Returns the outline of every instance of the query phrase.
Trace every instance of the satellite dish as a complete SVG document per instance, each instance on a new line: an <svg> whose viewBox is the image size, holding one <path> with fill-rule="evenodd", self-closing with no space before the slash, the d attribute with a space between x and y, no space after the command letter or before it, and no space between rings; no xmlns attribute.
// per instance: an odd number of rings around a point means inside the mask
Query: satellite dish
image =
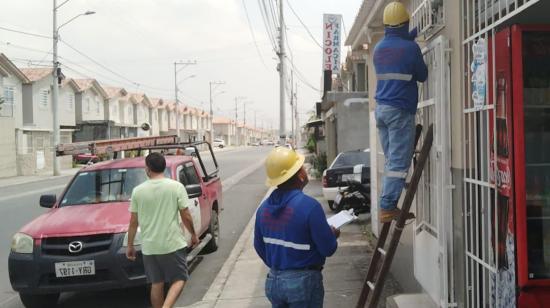
<svg viewBox="0 0 550 308"><path fill-rule="evenodd" d="M149 123L144 123L141 125L141 129L144 131L149 131L151 127Z"/></svg>

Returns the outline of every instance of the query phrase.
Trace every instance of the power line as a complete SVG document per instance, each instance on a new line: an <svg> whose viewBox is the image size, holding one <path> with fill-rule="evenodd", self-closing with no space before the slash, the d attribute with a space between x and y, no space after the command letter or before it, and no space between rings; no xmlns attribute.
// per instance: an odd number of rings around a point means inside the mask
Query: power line
<svg viewBox="0 0 550 308"><path fill-rule="evenodd" d="M95 64L114 75L135 85L139 87L143 87L148 88L153 90L162 91L164 92L171 91L171 89L161 88L156 87L147 85L139 82L134 81L128 78L109 68L98 61L92 58L86 54L72 46L63 40L60 39L61 43L62 42L68 47L82 56L93 62Z"/></svg>
<svg viewBox="0 0 550 308"><path fill-rule="evenodd" d="M261 53L257 42L256 37L254 33L251 21L249 16L247 7L246 6L245 0L242 0L242 2L247 20L248 25L254 44L259 57L265 69L267 70L268 68L265 62Z"/></svg>
<svg viewBox="0 0 550 308"><path fill-rule="evenodd" d="M278 49L276 41L276 35L274 29L275 28L277 27L272 24L272 20L269 17L269 13L263 0L258 0L258 4L260 9L261 14L267 34L269 39L272 46L273 51L277 52Z"/></svg>
<svg viewBox="0 0 550 308"><path fill-rule="evenodd" d="M52 37L44 35L27 32L23 31L0 26L0 29L6 31L22 34L35 37L43 38L48 39L52 39Z"/></svg>
<svg viewBox="0 0 550 308"><path fill-rule="evenodd" d="M287 3L289 7L294 15L298 20L307 32L312 40L322 49L323 48L321 44L315 38L309 29L296 12L292 6L289 0L287 0ZM284 1L282 0L281 0L279 1Z"/></svg>

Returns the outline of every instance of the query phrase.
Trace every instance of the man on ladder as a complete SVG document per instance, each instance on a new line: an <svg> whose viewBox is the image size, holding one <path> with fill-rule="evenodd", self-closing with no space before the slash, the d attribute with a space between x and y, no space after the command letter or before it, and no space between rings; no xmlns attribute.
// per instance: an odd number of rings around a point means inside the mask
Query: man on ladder
<svg viewBox="0 0 550 308"><path fill-rule="evenodd" d="M398 217L400 213L397 204L404 186L412 157L415 138L415 117L418 101L418 91L417 82L423 82L427 79L428 71L419 46L414 42L416 35L416 28L409 34L409 14L403 4L399 2L390 2L384 10L383 22L385 26L385 37L375 46L373 59L378 81L375 99L377 103L375 114L380 139L386 159L382 193L380 199L380 211L379 218L382 223L390 222ZM412 214L406 218L414 218Z"/></svg>

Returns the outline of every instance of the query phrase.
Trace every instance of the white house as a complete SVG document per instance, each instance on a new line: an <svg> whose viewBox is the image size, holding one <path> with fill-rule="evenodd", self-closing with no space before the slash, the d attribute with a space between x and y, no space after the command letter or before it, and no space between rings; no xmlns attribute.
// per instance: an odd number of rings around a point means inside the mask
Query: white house
<svg viewBox="0 0 550 308"><path fill-rule="evenodd" d="M72 134L72 132L76 127L76 95L80 93L81 91L77 83L71 78L68 78L63 80L59 89L59 121L62 131L66 131ZM66 142L66 140L62 142Z"/></svg>
<svg viewBox="0 0 550 308"><path fill-rule="evenodd" d="M17 143L16 139L17 133L17 129L22 127L23 118L22 105L22 93L23 83L29 83L28 79L4 54L0 53L0 87L2 91L0 94L4 102L0 107L0 177L7 177L17 175Z"/></svg>
<svg viewBox="0 0 550 308"><path fill-rule="evenodd" d="M149 112L149 123L151 126L151 135L156 136L160 135L159 111L159 107L163 104L163 100L159 98L151 98L150 100L151 104Z"/></svg>
<svg viewBox="0 0 550 308"><path fill-rule="evenodd" d="M130 93L131 97L133 98L133 102L135 102L134 109L138 136L146 136L151 135L149 131L146 132L141 129L140 128L142 124L146 123L150 124L150 110L151 102L149 98L143 93Z"/></svg>
<svg viewBox="0 0 550 308"><path fill-rule="evenodd" d="M167 105L170 103L166 100L164 100L160 102L158 108L157 106L158 111L159 133L161 135L167 135L169 131L168 120L168 114Z"/></svg>
<svg viewBox="0 0 550 308"><path fill-rule="evenodd" d="M53 68L20 68L21 72L27 77L28 81L23 85L22 98L22 124L17 134L18 152L18 174L23 175L28 175L47 170L52 168L53 154L52 133L53 129L52 100ZM60 132L60 141L64 143L72 141L72 130L64 130ZM70 158L62 158L60 167L65 168L71 167L71 162ZM64 112L62 98L59 96L59 118L61 123L61 116ZM65 79L62 74L59 79Z"/></svg>
<svg viewBox="0 0 550 308"><path fill-rule="evenodd" d="M73 136L75 141L82 141L110 139L110 124L108 120L108 95L98 82L94 79L74 79L81 92L76 95L76 119L77 129Z"/></svg>

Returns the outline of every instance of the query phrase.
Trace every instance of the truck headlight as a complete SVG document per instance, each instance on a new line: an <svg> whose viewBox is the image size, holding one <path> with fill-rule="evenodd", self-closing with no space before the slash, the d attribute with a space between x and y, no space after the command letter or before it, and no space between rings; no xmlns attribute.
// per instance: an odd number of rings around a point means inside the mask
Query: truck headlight
<svg viewBox="0 0 550 308"><path fill-rule="evenodd" d="M17 233L12 237L11 251L17 253L30 254L34 253L33 252L34 241L32 237L26 234L22 233Z"/></svg>
<svg viewBox="0 0 550 308"><path fill-rule="evenodd" d="M134 240L134 246L137 246L142 244L141 235L141 231L139 227L138 227ZM124 238L123 243L123 247L127 247L128 245L128 232L126 232Z"/></svg>

